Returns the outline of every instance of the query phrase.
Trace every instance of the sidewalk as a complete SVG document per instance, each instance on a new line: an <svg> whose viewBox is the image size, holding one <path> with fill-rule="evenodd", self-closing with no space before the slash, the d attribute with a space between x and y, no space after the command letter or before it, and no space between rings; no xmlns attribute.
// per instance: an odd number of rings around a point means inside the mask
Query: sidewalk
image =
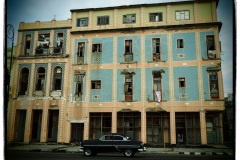
<svg viewBox="0 0 240 160"><path fill-rule="evenodd" d="M233 155L235 151L231 148L227 146L223 145L214 145L209 147L201 148L183 148L185 147L177 148L157 148L149 147L146 152L141 152L141 154L176 154L195 155ZM34 144L12 144L7 146L6 148L7 152L8 150L15 151L21 151L40 152L60 152L75 153L79 153L78 148L80 147L79 146L72 144L74 145L68 144L70 145L62 144L53 144L41 143L38 143Z"/></svg>

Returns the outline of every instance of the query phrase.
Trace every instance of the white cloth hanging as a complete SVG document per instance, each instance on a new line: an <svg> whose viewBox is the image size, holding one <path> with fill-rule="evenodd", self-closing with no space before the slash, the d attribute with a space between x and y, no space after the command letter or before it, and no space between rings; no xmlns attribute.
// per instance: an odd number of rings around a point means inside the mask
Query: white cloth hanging
<svg viewBox="0 0 240 160"><path fill-rule="evenodd" d="M155 91L156 97L157 102L161 102L161 91Z"/></svg>

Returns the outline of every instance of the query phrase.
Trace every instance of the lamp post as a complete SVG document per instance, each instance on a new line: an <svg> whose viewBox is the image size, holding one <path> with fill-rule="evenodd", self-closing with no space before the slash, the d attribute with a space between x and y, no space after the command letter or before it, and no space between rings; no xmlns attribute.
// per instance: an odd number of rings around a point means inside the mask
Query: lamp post
<svg viewBox="0 0 240 160"><path fill-rule="evenodd" d="M8 79L9 77L7 84L8 82L7 87L7 95L8 97L7 98L9 102L9 94L10 96L9 92L10 86L11 75L12 61L13 50L14 40L14 27L10 24L8 24L7 27L7 38L11 39L12 41L12 47L11 51L10 64L9 72L9 76Z"/></svg>

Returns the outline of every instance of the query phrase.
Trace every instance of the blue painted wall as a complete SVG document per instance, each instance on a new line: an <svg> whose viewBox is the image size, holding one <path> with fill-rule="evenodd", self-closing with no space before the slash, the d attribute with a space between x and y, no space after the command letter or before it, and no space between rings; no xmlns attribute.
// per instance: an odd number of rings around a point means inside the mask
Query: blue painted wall
<svg viewBox="0 0 240 160"><path fill-rule="evenodd" d="M156 34L154 35L146 35L145 38L145 62L152 61L152 52L153 54L152 47L152 39L155 38L160 38L160 42L161 54L161 60L164 61L168 61L168 45L167 40L168 42L167 35L165 34Z"/></svg>
<svg viewBox="0 0 240 160"><path fill-rule="evenodd" d="M175 67L173 68L174 82L174 97L175 101L198 101L199 99L199 90L198 73L197 66L188 66L186 67ZM181 77L185 77L186 82L186 86L184 90L184 88L179 88L179 78ZM187 98L180 98L178 94L185 93L187 94Z"/></svg>
<svg viewBox="0 0 240 160"><path fill-rule="evenodd" d="M164 67L160 68L148 68L145 70L146 74L146 100L147 102L149 97L149 100L153 100L153 80L152 71L155 70L159 70L163 69L165 72L166 73L162 73L162 100L166 100L169 101L169 94L170 96L169 89L169 72L168 68Z"/></svg>
<svg viewBox="0 0 240 160"><path fill-rule="evenodd" d="M207 59L208 59L207 54L207 50L206 39L206 35L214 35L214 31L209 31L207 32L200 32L200 42L201 54L202 58Z"/></svg>
<svg viewBox="0 0 240 160"><path fill-rule="evenodd" d="M196 46L195 33L175 33L177 34L172 34L172 53L173 61L193 60L196 60ZM184 44L184 48L177 48L177 39L183 39ZM184 54L184 58L178 58L177 55L180 54Z"/></svg>
<svg viewBox="0 0 240 160"><path fill-rule="evenodd" d="M74 47L73 60L74 58L73 63L76 64L77 62L77 54L76 56L78 44L80 42L85 42L85 48L84 61L86 64L88 57L88 39L75 39Z"/></svg>
<svg viewBox="0 0 240 160"><path fill-rule="evenodd" d="M113 74L113 70L107 69L105 70L91 70L90 75L89 90L90 88L90 96L89 101L92 102L112 102L112 98ZM91 89L91 81L94 80L101 80L101 89ZM94 95L100 95L100 98L96 100L92 99L93 94Z"/></svg>
<svg viewBox="0 0 240 160"><path fill-rule="evenodd" d="M141 88L142 90L141 83L141 69L133 69L133 70L135 73L135 75L133 75L133 101L141 101L141 91L142 93ZM124 70L122 69L118 69L117 74L117 101L125 101L124 85L125 83L125 75L120 73Z"/></svg>
<svg viewBox="0 0 240 160"><path fill-rule="evenodd" d="M118 47L117 56L117 62L119 63L124 62L125 46L125 40L132 40L133 42L133 61L135 61L140 62L141 58L140 51L141 53L141 37L139 36L120 36L119 38L118 36L117 49Z"/></svg>
<svg viewBox="0 0 240 160"><path fill-rule="evenodd" d="M97 43L101 43L102 45L102 53L92 53L91 58L91 64L106 64L113 63L113 37L108 37L104 38L93 38L92 40L92 44ZM100 62L93 61L94 58L100 58Z"/></svg>

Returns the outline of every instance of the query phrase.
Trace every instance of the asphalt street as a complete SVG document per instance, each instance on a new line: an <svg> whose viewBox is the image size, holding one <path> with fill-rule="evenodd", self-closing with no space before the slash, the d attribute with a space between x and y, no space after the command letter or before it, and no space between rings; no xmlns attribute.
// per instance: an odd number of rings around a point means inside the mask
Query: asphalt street
<svg viewBox="0 0 240 160"><path fill-rule="evenodd" d="M90 160L94 159L99 160L113 160L111 159L118 160L126 159L145 160L150 160L148 159L155 160L160 160L158 159L167 160L211 160L215 159L222 160L233 160L235 156L230 156L218 155L214 156L202 155L167 155L147 154L137 154L132 158L127 158L123 156L124 155L119 153L113 154L98 154L97 156L91 157L86 157L81 153L64 153L44 152L33 152L13 151L7 151L5 154L5 159L10 160Z"/></svg>

